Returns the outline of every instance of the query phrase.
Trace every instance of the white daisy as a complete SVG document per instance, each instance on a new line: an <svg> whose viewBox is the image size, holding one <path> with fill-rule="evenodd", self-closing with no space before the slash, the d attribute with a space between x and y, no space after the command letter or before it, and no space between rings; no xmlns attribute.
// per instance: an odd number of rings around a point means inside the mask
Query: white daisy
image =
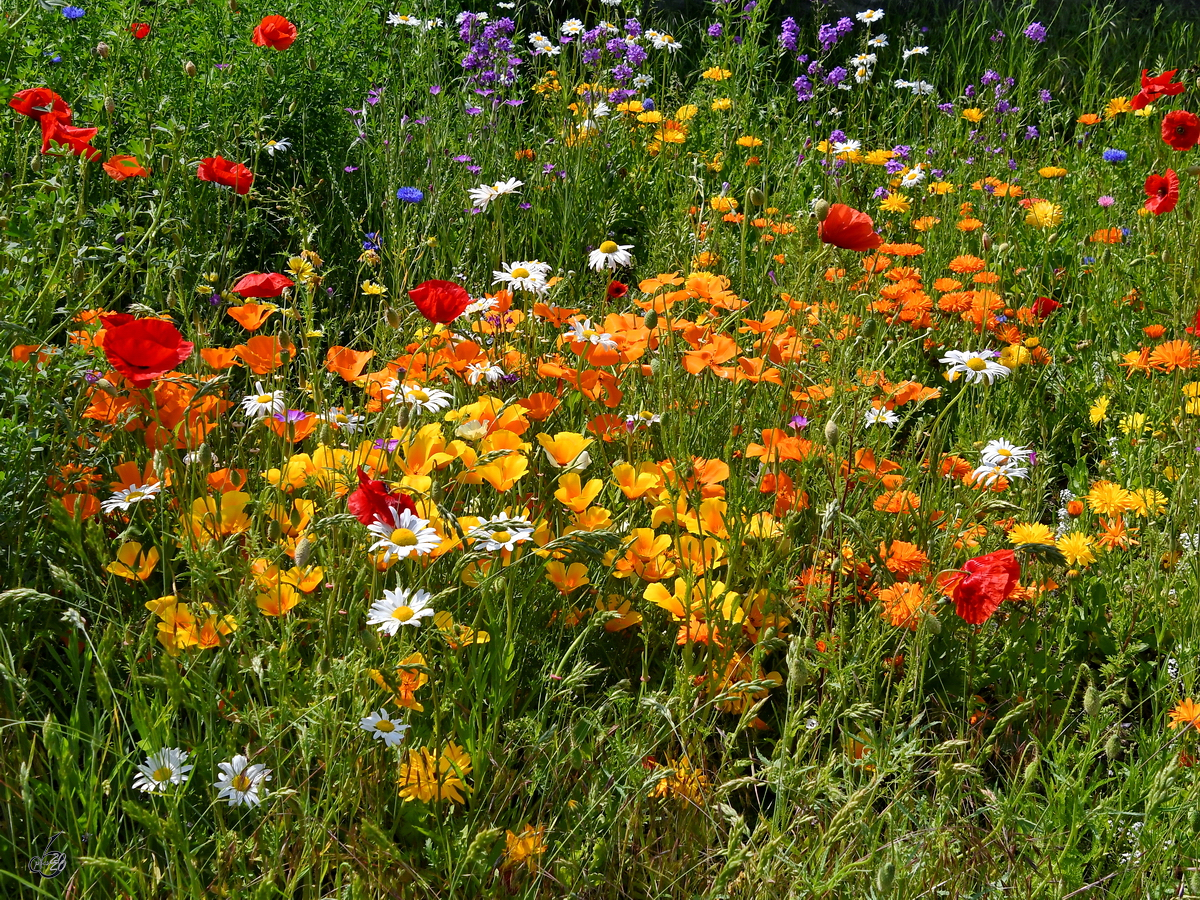
<svg viewBox="0 0 1200 900"><path fill-rule="evenodd" d="M681 49L682 44L674 39L672 35L661 33L655 33L655 37L651 37L651 42L655 49L666 49L673 53Z"/></svg>
<svg viewBox="0 0 1200 900"><path fill-rule="evenodd" d="M853 57L851 60L852 65L857 66L864 66L871 67L875 65L877 61L877 54L869 53L862 53Z"/></svg>
<svg viewBox="0 0 1200 900"><path fill-rule="evenodd" d="M877 424L883 424L893 428L899 421L899 416L893 411L883 407L878 408L872 407L865 411L864 420L866 425L869 426Z"/></svg>
<svg viewBox="0 0 1200 900"><path fill-rule="evenodd" d="M913 187L921 183L925 178L925 174L920 168L915 168L904 174L901 178L900 182L902 187Z"/></svg>
<svg viewBox="0 0 1200 900"><path fill-rule="evenodd" d="M387 746L395 746L401 742L410 726L391 719L385 709L381 708L378 713L374 713L360 720L360 727L373 735L376 739L384 741Z"/></svg>
<svg viewBox="0 0 1200 900"><path fill-rule="evenodd" d="M132 485L126 489L115 491L111 497L101 503L101 511L107 514L118 510L127 511L133 504L153 500L162 490L161 481L150 484L140 485Z"/></svg>
<svg viewBox="0 0 1200 900"><path fill-rule="evenodd" d="M989 385L997 378L1003 378L1011 373L1010 369L995 361L995 352L988 350L975 352L951 350L938 361L950 366L949 372L952 376L963 375L968 383L978 382L986 379Z"/></svg>
<svg viewBox="0 0 1200 900"><path fill-rule="evenodd" d="M600 332L594 328L590 319L586 319L581 322L577 321L572 323L570 331L563 337L575 343L590 343L594 345L599 345L608 350L615 350L619 347L612 335L605 332Z"/></svg>
<svg viewBox="0 0 1200 900"><path fill-rule="evenodd" d="M881 48L889 46L887 34L880 34L868 40L867 45L871 47Z"/></svg>
<svg viewBox="0 0 1200 900"><path fill-rule="evenodd" d="M466 381L472 385L478 384L481 380L485 380L489 383L494 383L503 378L506 374L503 368L493 363L487 362L469 364L466 371Z"/></svg>
<svg viewBox="0 0 1200 900"><path fill-rule="evenodd" d="M861 22L869 24L881 20L884 16L884 9L876 9L874 10L866 10L856 14L856 19Z"/></svg>
<svg viewBox="0 0 1200 900"><path fill-rule="evenodd" d="M369 611L368 624L379 625L378 631L393 636L397 634L401 626L408 625L420 627L420 619L434 615L435 610L427 604L431 597L427 591L419 590L412 592L402 589L391 591L385 591L383 598L375 601Z"/></svg>
<svg viewBox="0 0 1200 900"><path fill-rule="evenodd" d="M846 140L844 141L838 141L833 143L832 148L835 154L854 152L861 149L861 141L855 140Z"/></svg>
<svg viewBox="0 0 1200 900"><path fill-rule="evenodd" d="M502 270L493 270L494 284L503 284L510 290L522 290L542 296L549 291L548 276L552 268L549 264L537 260L502 263Z"/></svg>
<svg viewBox="0 0 1200 900"><path fill-rule="evenodd" d="M452 395L444 391L413 384L403 384L402 389L403 400L411 405L415 410L423 412L437 412L449 407L453 401Z"/></svg>
<svg viewBox="0 0 1200 900"><path fill-rule="evenodd" d="M920 95L929 95L934 93L936 89L931 83L924 81L917 81L913 87L913 93Z"/></svg>
<svg viewBox="0 0 1200 900"><path fill-rule="evenodd" d="M368 527L368 531L379 539L369 548L371 552L383 550L385 563L394 559L403 559L409 556L421 556L429 554L441 543L440 535L429 526L429 521L421 518L409 511L392 508L393 523L387 523L377 520Z"/></svg>
<svg viewBox="0 0 1200 900"><path fill-rule="evenodd" d="M518 543L531 541L534 530L533 524L525 517L513 518L506 517L484 523L468 532L468 536L482 542L481 549L491 552L502 550L512 551Z"/></svg>
<svg viewBox="0 0 1200 900"><path fill-rule="evenodd" d="M649 411L644 410L635 415L626 416L626 427L628 431L632 431L640 427L645 428L661 423L661 415L652 413Z"/></svg>
<svg viewBox="0 0 1200 900"><path fill-rule="evenodd" d="M581 34L586 30L581 20L573 18L565 21L561 27L561 34L573 36Z"/></svg>
<svg viewBox="0 0 1200 900"><path fill-rule="evenodd" d="M144 792L166 791L169 785L185 783L193 766L184 764L190 754L177 748L165 748L148 756L145 763L136 767L138 773L133 782L133 787Z"/></svg>
<svg viewBox="0 0 1200 900"><path fill-rule="evenodd" d="M269 155L273 157L277 152L281 153L285 153L291 149L291 144L289 140L285 139L271 140L266 142L263 147Z"/></svg>
<svg viewBox="0 0 1200 900"><path fill-rule="evenodd" d="M902 54L904 62L906 61L911 57L917 55L926 56L929 52L929 48L926 46L918 46L909 49L905 49Z"/></svg>
<svg viewBox="0 0 1200 900"><path fill-rule="evenodd" d="M992 485L1002 478L1011 480L1028 477L1028 470L1023 468L1000 465L982 465L974 470L970 477L970 481L977 484Z"/></svg>
<svg viewBox="0 0 1200 900"><path fill-rule="evenodd" d="M906 89L915 90L917 82L913 82L902 79L896 79L893 83L895 88L902 89Z"/></svg>
<svg viewBox="0 0 1200 900"><path fill-rule="evenodd" d="M266 391L260 382L255 382L256 393L245 397L241 404L243 413L246 417L259 420L285 412L284 390Z"/></svg>
<svg viewBox="0 0 1200 900"><path fill-rule="evenodd" d="M361 427L365 420L364 416L346 412L342 407L334 407L323 414L322 419L339 430L343 430L350 434L354 433Z"/></svg>
<svg viewBox="0 0 1200 900"><path fill-rule="evenodd" d="M590 268L595 271L614 270L620 266L628 266L632 264L632 255L628 252L633 249L633 245L620 245L613 241L606 240L590 253L588 263Z"/></svg>
<svg viewBox="0 0 1200 900"><path fill-rule="evenodd" d="M495 308L498 304L497 298L493 297L481 297L483 298L473 299L464 311L464 315L476 314L488 311Z"/></svg>
<svg viewBox="0 0 1200 900"><path fill-rule="evenodd" d="M250 764L247 756L238 754L229 762L220 763L218 781L212 785L219 789L218 799L225 799L230 806L246 805L251 806L258 805L266 792L262 785L271 779L271 770L261 764Z"/></svg>
<svg viewBox="0 0 1200 900"><path fill-rule="evenodd" d="M981 461L987 465L1014 465L1029 461L1033 452L1031 448L1016 445L1004 439L997 439L988 442L981 451Z"/></svg>
<svg viewBox="0 0 1200 900"><path fill-rule="evenodd" d="M653 82L653 76L643 73L635 76L631 83L633 88L637 90L644 90L650 86Z"/></svg>
<svg viewBox="0 0 1200 900"><path fill-rule="evenodd" d="M859 66L856 70L854 75L856 83L862 84L866 83L870 80L872 72L871 68L867 66Z"/></svg>
<svg viewBox="0 0 1200 900"><path fill-rule="evenodd" d="M472 204L481 209L485 209L494 200L502 195L518 193L518 189L525 183L517 179L514 178L498 182L493 185L481 185L468 191Z"/></svg>

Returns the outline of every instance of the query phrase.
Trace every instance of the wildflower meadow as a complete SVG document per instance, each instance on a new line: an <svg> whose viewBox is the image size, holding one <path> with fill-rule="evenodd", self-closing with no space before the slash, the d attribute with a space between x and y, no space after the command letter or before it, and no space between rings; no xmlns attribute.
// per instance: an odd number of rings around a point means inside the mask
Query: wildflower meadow
<svg viewBox="0 0 1200 900"><path fill-rule="evenodd" d="M0 697L0 896L18 898L1007 898L1200 898L1200 16L1188 3L910 2L874 7L808 1L497 3L227 0L29 0L0 7Z"/></svg>

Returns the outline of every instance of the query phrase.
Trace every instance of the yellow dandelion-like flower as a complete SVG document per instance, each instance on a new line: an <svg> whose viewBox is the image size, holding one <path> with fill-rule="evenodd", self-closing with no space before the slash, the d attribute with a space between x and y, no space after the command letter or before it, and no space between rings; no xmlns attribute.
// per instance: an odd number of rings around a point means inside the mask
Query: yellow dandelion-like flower
<svg viewBox="0 0 1200 900"><path fill-rule="evenodd" d="M1131 102L1128 97L1123 96L1112 98L1108 103L1104 112L1105 117L1110 119L1122 114L1133 111Z"/></svg>
<svg viewBox="0 0 1200 900"><path fill-rule="evenodd" d="M1054 533L1047 525L1040 523L1019 523L1007 532L1009 540L1013 545L1032 544L1050 545L1055 543Z"/></svg>
<svg viewBox="0 0 1200 900"><path fill-rule="evenodd" d="M1099 481L1094 483L1085 498L1093 511L1103 516L1114 516L1133 509L1135 502L1132 498L1132 493L1119 485L1109 481Z"/></svg>
<svg viewBox="0 0 1200 900"><path fill-rule="evenodd" d="M1141 434L1147 429L1146 416L1141 413L1132 413L1121 418L1118 423L1121 430L1124 434Z"/></svg>
<svg viewBox="0 0 1200 900"><path fill-rule="evenodd" d="M970 122L976 124L980 122L985 117L985 111L980 108L969 108L963 110L961 117Z"/></svg>
<svg viewBox="0 0 1200 900"><path fill-rule="evenodd" d="M363 293L369 295L383 295L387 293L387 288L370 280L364 280L360 286Z"/></svg>
<svg viewBox="0 0 1200 900"><path fill-rule="evenodd" d="M1037 201L1031 205L1025 221L1029 225L1039 228L1047 228L1057 226L1063 222L1063 211L1060 205L1047 201Z"/></svg>
<svg viewBox="0 0 1200 900"><path fill-rule="evenodd" d="M701 74L701 78L714 81L722 81L728 79L733 74L730 70L715 66L706 70Z"/></svg>
<svg viewBox="0 0 1200 900"><path fill-rule="evenodd" d="M1057 547L1071 566L1086 567L1096 560L1091 548L1094 540L1088 535L1080 532L1072 532L1060 538L1055 542Z"/></svg>
<svg viewBox="0 0 1200 900"><path fill-rule="evenodd" d="M1110 403L1110 398L1106 395L1098 398L1092 405L1089 410L1089 417L1092 424L1097 425L1107 417L1107 413Z"/></svg>
<svg viewBox="0 0 1200 900"><path fill-rule="evenodd" d="M897 192L891 194L880 203L880 209L887 212L894 212L901 213L908 212L912 205L906 196Z"/></svg>
<svg viewBox="0 0 1200 900"><path fill-rule="evenodd" d="M711 108L714 111L729 111L732 107L732 101L729 97L716 98L712 103Z"/></svg>
<svg viewBox="0 0 1200 900"><path fill-rule="evenodd" d="M1055 166L1046 166L1038 169L1038 173L1041 177L1049 179L1060 178L1068 174L1068 170L1064 168Z"/></svg>
<svg viewBox="0 0 1200 900"><path fill-rule="evenodd" d="M1169 713L1170 721L1167 726L1173 730L1182 725L1185 726L1190 725L1200 731L1200 706L1189 697L1179 702Z"/></svg>

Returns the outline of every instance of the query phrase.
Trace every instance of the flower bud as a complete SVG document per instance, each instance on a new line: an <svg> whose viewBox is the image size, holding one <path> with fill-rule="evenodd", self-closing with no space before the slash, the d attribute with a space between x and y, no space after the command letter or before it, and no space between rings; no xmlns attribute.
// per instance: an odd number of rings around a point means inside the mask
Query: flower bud
<svg viewBox="0 0 1200 900"><path fill-rule="evenodd" d="M37 173L41 172L42 164L40 156L36 156L31 159L30 164L30 168L33 172Z"/></svg>
<svg viewBox="0 0 1200 900"><path fill-rule="evenodd" d="M265 63L264 69L268 77L274 78L275 72L273 66L269 63Z"/></svg>
<svg viewBox="0 0 1200 900"><path fill-rule="evenodd" d="M1085 691L1083 704L1086 714L1090 717L1094 718L1099 715L1101 707L1101 702L1100 695L1094 685L1089 685Z"/></svg>
<svg viewBox="0 0 1200 900"><path fill-rule="evenodd" d="M876 875L876 885L877 893L881 896L886 896L891 893L895 878L896 872L896 867L894 862L890 860L886 860L880 867Z"/></svg>
<svg viewBox="0 0 1200 900"><path fill-rule="evenodd" d="M110 56L110 47L105 42L101 41L96 45L96 52L101 58L106 59Z"/></svg>
<svg viewBox="0 0 1200 900"><path fill-rule="evenodd" d="M114 99L111 97L107 97L104 102L104 107L107 113L111 114L115 112L116 105Z"/></svg>
<svg viewBox="0 0 1200 900"><path fill-rule="evenodd" d="M230 11L235 14L239 14L241 10L238 4L237 0L228 0L228 6Z"/></svg>
<svg viewBox="0 0 1200 900"><path fill-rule="evenodd" d="M1186 171L1188 175L1193 177L1200 176L1200 163L1193 163L1187 167Z"/></svg>
<svg viewBox="0 0 1200 900"><path fill-rule="evenodd" d="M1109 762L1115 762L1119 757L1121 748L1119 735L1115 730L1110 736L1105 745L1104 750L1105 755Z"/></svg>
<svg viewBox="0 0 1200 900"><path fill-rule="evenodd" d="M197 73L197 68L190 60L185 62L183 67L185 74L189 77L194 77Z"/></svg>
<svg viewBox="0 0 1200 900"><path fill-rule="evenodd" d="M316 72L318 67L316 59L310 54L307 58L307 65L310 71Z"/></svg>
<svg viewBox="0 0 1200 900"><path fill-rule="evenodd" d="M295 554L295 563L297 567L302 567L306 566L311 556L313 549L313 542L308 535L305 535L297 542Z"/></svg>
<svg viewBox="0 0 1200 900"><path fill-rule="evenodd" d="M836 446L840 433L839 428L834 419L831 418L826 424L824 428L824 435L826 443L831 446Z"/></svg>
<svg viewBox="0 0 1200 900"><path fill-rule="evenodd" d="M389 306L385 310L385 318L389 326L393 328L399 328L401 323L401 319L399 314L393 307Z"/></svg>
<svg viewBox="0 0 1200 900"><path fill-rule="evenodd" d="M765 203L765 194L760 188L752 188L747 192L746 199L748 204L754 207L762 207Z"/></svg>
<svg viewBox="0 0 1200 900"><path fill-rule="evenodd" d="M981 245L983 250L987 251L991 249L994 243L994 240L991 234L984 232L981 237Z"/></svg>
<svg viewBox="0 0 1200 900"><path fill-rule="evenodd" d="M813 211L818 221L823 222L828 216L830 209L830 205L828 201L821 199L816 202L813 206Z"/></svg>
<svg viewBox="0 0 1200 900"><path fill-rule="evenodd" d="M649 310L644 318L644 327L648 330L653 331L656 327L658 323L658 313L653 309Z"/></svg>

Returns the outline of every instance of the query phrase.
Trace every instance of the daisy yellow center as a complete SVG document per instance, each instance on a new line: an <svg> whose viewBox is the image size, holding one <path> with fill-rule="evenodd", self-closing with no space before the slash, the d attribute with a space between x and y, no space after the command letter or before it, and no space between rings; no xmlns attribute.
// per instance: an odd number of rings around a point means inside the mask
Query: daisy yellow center
<svg viewBox="0 0 1200 900"><path fill-rule="evenodd" d="M418 388L410 391L410 395L411 399L422 402L429 401L429 394L423 390Z"/></svg>
<svg viewBox="0 0 1200 900"><path fill-rule="evenodd" d="M269 394L261 394L256 397L256 401L260 404L268 404L272 403L274 399L273 395Z"/></svg>
<svg viewBox="0 0 1200 900"><path fill-rule="evenodd" d="M334 421L338 423L345 423L349 421L349 417L343 413L339 413L334 415Z"/></svg>
<svg viewBox="0 0 1200 900"><path fill-rule="evenodd" d="M389 720L385 719L376 723L375 727L378 732L389 733L395 731L395 724Z"/></svg>
<svg viewBox="0 0 1200 900"><path fill-rule="evenodd" d="M413 618L414 612L410 607L406 606L399 606L392 614L393 618L403 623L408 621Z"/></svg>
<svg viewBox="0 0 1200 900"><path fill-rule="evenodd" d="M236 790L240 792L246 792L251 786L251 780L244 774L237 774L231 781L231 786Z"/></svg>
<svg viewBox="0 0 1200 900"><path fill-rule="evenodd" d="M415 532L410 529L404 528L397 528L392 533L389 540L395 545L404 547L411 546L416 546L418 542Z"/></svg>
<svg viewBox="0 0 1200 900"><path fill-rule="evenodd" d="M170 780L172 773L170 766L162 766L154 771L151 776L155 782L162 783Z"/></svg>
<svg viewBox="0 0 1200 900"><path fill-rule="evenodd" d="M966 362L966 366L973 371L984 371L987 367L987 363L983 358L975 357Z"/></svg>
<svg viewBox="0 0 1200 900"><path fill-rule="evenodd" d="M616 253L619 249L618 245L612 241L604 241L599 247L600 252L604 254L609 255Z"/></svg>
<svg viewBox="0 0 1200 900"><path fill-rule="evenodd" d="M493 532L492 537L493 541L500 543L508 543L512 538L511 534L507 531L499 531Z"/></svg>
<svg viewBox="0 0 1200 900"><path fill-rule="evenodd" d="M145 492L135 490L128 493L125 499L130 502L139 501L144 499L149 495Z"/></svg>
<svg viewBox="0 0 1200 900"><path fill-rule="evenodd" d="M521 267L517 267L510 272L513 278L529 278L531 274L527 268Z"/></svg>

